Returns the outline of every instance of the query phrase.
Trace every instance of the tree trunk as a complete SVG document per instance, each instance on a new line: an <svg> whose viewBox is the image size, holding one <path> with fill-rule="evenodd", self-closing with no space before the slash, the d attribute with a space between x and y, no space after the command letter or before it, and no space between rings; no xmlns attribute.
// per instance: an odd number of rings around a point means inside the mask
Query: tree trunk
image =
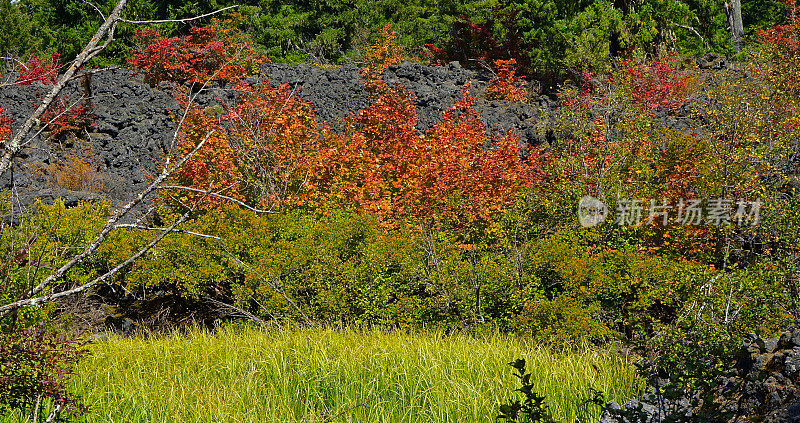
<svg viewBox="0 0 800 423"><path fill-rule="evenodd" d="M725 5L726 15L731 36L732 41L736 48L737 52L740 52L743 46L743 26L741 10L741 0L730 0L730 2L726 2Z"/></svg>

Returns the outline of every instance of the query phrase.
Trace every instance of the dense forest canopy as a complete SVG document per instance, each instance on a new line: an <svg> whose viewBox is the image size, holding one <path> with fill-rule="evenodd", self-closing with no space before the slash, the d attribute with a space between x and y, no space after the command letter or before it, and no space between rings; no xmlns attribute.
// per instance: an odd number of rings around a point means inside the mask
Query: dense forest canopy
<svg viewBox="0 0 800 423"><path fill-rule="evenodd" d="M692 54L714 52L729 55L736 53L728 30L724 2L720 0L474 0L462 2L418 0L407 2L392 0L263 1L250 0L239 2L225 0L188 2L143 0L131 3L125 11L130 20L177 19L200 15L235 4L244 16L243 29L252 36L258 48L274 62L311 62L330 64L361 60L358 50L369 44L371 37L387 24L392 24L399 37L399 43L411 54L425 53L432 48L444 53L447 59L469 60L484 59L516 59L525 73L540 76L561 76L586 68L600 70L608 64L608 59L636 48L652 53L660 46ZM89 3L78 0L1 0L0 5L0 51L12 56L25 57L31 54L60 53L65 60L77 54L103 20L100 12L107 13L114 4L111 0L101 0L96 11ZM744 0L741 7L746 37L753 39L757 30L784 23L788 6L780 0ZM135 43L133 25L120 23L115 40L99 63L124 63ZM171 23L160 29L167 35L186 35L189 25Z"/></svg>

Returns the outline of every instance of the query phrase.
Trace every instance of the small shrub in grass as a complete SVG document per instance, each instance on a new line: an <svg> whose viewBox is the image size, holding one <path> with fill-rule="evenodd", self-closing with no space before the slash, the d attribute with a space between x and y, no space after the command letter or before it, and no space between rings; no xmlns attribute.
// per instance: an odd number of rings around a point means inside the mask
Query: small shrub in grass
<svg viewBox="0 0 800 423"><path fill-rule="evenodd" d="M515 389L524 395L524 399L521 401L517 400L500 406L500 414L496 419L505 419L511 422L540 423L556 423L551 415L545 401L545 397L533 391L534 386L531 382L531 374L526 371L526 364L525 359L517 359L513 362L509 363L515 370L514 376L519 379L522 387Z"/></svg>
<svg viewBox="0 0 800 423"><path fill-rule="evenodd" d="M51 404L54 410L60 410L73 414L82 414L86 409L79 400L71 395L67 389L66 384L69 377L73 372L74 367L84 352L74 341L62 336L55 336L46 332L42 327L34 327L24 330L0 334L0 413L17 410L34 415L34 422L38 419L38 415L44 404Z"/></svg>

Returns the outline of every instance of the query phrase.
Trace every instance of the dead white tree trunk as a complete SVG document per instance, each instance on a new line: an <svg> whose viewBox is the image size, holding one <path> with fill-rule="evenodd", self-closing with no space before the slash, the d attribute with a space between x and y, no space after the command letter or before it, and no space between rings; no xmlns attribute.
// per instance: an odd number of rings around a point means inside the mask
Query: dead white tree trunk
<svg viewBox="0 0 800 423"><path fill-rule="evenodd" d="M103 50L113 39L116 24L120 19L120 15L128 0L120 0L89 42L73 61L67 70L56 82L50 92L42 101L36 109L26 120L20 128L8 142L1 145L2 157L0 157L0 175L4 174L9 168L13 159L24 145L27 138L37 121L63 89L66 85L85 64ZM99 43L104 37L106 41L102 44Z"/></svg>
<svg viewBox="0 0 800 423"><path fill-rule="evenodd" d="M168 153L163 169L150 185L127 204L113 213L100 231L85 249L77 253L26 293L22 299L6 304L0 304L0 319L19 307L34 306L54 299L78 293L110 279L125 266L132 263L167 235L173 232L180 232L179 225L185 221L197 205L189 207L183 216L165 228L150 228L161 232L155 240L108 272L80 286L70 289L44 294L47 289L51 288L71 270L96 252L113 230L124 228L130 229L131 224L121 224L121 220L150 195L158 190L164 189L172 174L201 149L211 135L210 131L206 136L192 151L177 158L173 164ZM50 92L36 109L15 132L11 140L0 145L0 175L9 169L13 160L29 140L30 134L38 120L67 84L85 64L103 50L113 39L116 23L123 22L135 24L142 23L185 22L219 13L232 7L225 8L199 17L170 21L132 21L121 18L121 14L128 0L120 0L86 46L57 81ZM175 131L172 146L174 146L189 108L186 109ZM221 193L209 191L202 196L221 196ZM197 94L196 92L190 100L190 105ZM199 91L205 90L205 83Z"/></svg>
<svg viewBox="0 0 800 423"><path fill-rule="evenodd" d="M727 20L732 40L738 52L740 52L743 46L743 25L741 9L741 0L731 0L725 3L725 8Z"/></svg>

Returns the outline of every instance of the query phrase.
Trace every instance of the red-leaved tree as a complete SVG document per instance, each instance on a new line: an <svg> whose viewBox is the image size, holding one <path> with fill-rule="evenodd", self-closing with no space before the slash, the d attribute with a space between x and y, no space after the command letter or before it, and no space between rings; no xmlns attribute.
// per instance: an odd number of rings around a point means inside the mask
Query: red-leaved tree
<svg viewBox="0 0 800 423"><path fill-rule="evenodd" d="M212 79L231 82L237 81L243 76L252 73L265 59L255 52L251 39L236 28L239 17L224 20L215 19L210 26L190 28L191 33L184 37L174 37L166 38L153 28L138 31L136 35L138 46L128 64L143 74L146 82L153 86L163 81L203 84Z"/></svg>
<svg viewBox="0 0 800 423"><path fill-rule="evenodd" d="M185 196L194 197L211 188L225 194L208 200L207 207L212 207L233 199L247 206L264 210L279 211L300 191L305 180L307 170L316 153L317 125L310 105L295 95L288 85L274 87L265 82L252 87L245 84L236 87L238 98L231 107L214 106L205 108L190 102L187 96L182 98L183 105L188 112L178 142L179 154L183 154L195 148L212 131L205 144L183 167L175 172L174 179L177 184L193 189L183 192Z"/></svg>

